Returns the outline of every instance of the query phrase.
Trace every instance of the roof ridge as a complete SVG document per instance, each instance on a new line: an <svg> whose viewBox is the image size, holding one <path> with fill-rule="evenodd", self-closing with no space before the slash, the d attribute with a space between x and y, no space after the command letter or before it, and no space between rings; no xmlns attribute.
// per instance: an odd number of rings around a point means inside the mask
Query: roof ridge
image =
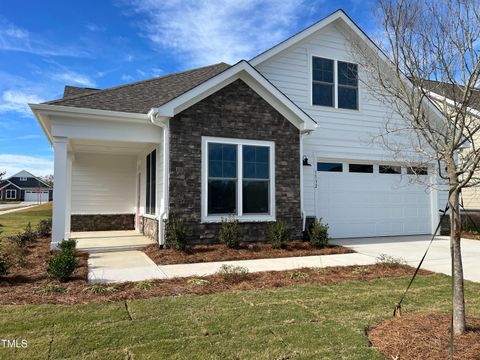
<svg viewBox="0 0 480 360"><path fill-rule="evenodd" d="M86 97L97 94L100 94L109 91L144 83L150 82L156 80L186 73L220 65L224 65L231 66L223 61L219 63L213 64L191 69L181 71L173 73L167 74L161 76L148 79L141 80L130 83L115 86L103 89L100 89L86 93L75 95L69 97L47 101L42 104L54 104L61 101L66 100L76 99Z"/></svg>

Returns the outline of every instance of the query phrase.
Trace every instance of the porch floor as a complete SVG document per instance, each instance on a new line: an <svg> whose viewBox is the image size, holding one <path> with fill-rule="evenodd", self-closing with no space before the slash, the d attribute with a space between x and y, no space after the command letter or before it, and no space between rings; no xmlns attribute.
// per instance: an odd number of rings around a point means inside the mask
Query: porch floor
<svg viewBox="0 0 480 360"><path fill-rule="evenodd" d="M108 252L119 251L133 250L141 248L154 243L155 241L133 230L129 231L102 231L80 232L75 232L71 233L71 238L77 240L77 250L84 251L90 253Z"/></svg>

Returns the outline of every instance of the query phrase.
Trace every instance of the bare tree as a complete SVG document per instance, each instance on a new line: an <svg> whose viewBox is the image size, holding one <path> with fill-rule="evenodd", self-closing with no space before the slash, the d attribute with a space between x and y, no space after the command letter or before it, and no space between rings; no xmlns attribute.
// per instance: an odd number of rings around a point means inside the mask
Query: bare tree
<svg viewBox="0 0 480 360"><path fill-rule="evenodd" d="M0 182L3 178L4 175L5 177L6 171L1 171L0 169Z"/></svg>
<svg viewBox="0 0 480 360"><path fill-rule="evenodd" d="M53 186L54 178L55 177L51 174L47 174L49 175L41 176L40 178L41 180L50 186Z"/></svg>
<svg viewBox="0 0 480 360"><path fill-rule="evenodd" d="M475 0L417 0L377 0L376 14L382 26L384 42L381 50L365 45L357 39L352 52L365 72L364 80L360 79L375 97L393 109L392 115L386 121L379 138L384 146L406 161L413 158L418 162L435 165L436 179L448 184L451 229L450 238L453 284L453 330L456 335L466 331L464 296L464 286L460 239L461 235L461 223L459 201L461 189L480 184L479 168L480 156L480 113L474 109L480 109L480 93L476 87L479 83L480 69L480 32L479 1Z"/></svg>

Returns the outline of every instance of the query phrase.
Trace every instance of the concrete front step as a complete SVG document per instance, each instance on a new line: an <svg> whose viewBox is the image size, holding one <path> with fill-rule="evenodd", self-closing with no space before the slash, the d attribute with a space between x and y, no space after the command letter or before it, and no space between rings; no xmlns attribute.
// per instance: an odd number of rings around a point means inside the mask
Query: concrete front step
<svg viewBox="0 0 480 360"><path fill-rule="evenodd" d="M154 241L135 231L99 231L95 232L77 232L71 234L71 238L77 240L77 249L89 253L98 253L113 252L130 251L142 248L154 243Z"/></svg>

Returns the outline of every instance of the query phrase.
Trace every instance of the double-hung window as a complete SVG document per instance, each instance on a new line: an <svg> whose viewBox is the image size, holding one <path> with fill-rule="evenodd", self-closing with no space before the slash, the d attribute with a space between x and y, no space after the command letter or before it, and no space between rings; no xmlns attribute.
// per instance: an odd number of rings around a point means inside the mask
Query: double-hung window
<svg viewBox="0 0 480 360"><path fill-rule="evenodd" d="M146 208L145 210L146 214L154 215L156 210L156 150L155 150L146 156Z"/></svg>
<svg viewBox="0 0 480 360"><path fill-rule="evenodd" d="M17 194L17 190L15 189L8 189L5 191L6 193L5 199L9 200L10 199L16 199Z"/></svg>
<svg viewBox="0 0 480 360"><path fill-rule="evenodd" d="M229 215L233 215L241 221L266 221L275 220L274 180L274 142L203 137L202 142L202 221L209 221L216 222Z"/></svg>
<svg viewBox="0 0 480 360"><path fill-rule="evenodd" d="M312 59L312 104L343 109L351 109L355 110L359 108L358 93L358 65L356 64L313 56Z"/></svg>

